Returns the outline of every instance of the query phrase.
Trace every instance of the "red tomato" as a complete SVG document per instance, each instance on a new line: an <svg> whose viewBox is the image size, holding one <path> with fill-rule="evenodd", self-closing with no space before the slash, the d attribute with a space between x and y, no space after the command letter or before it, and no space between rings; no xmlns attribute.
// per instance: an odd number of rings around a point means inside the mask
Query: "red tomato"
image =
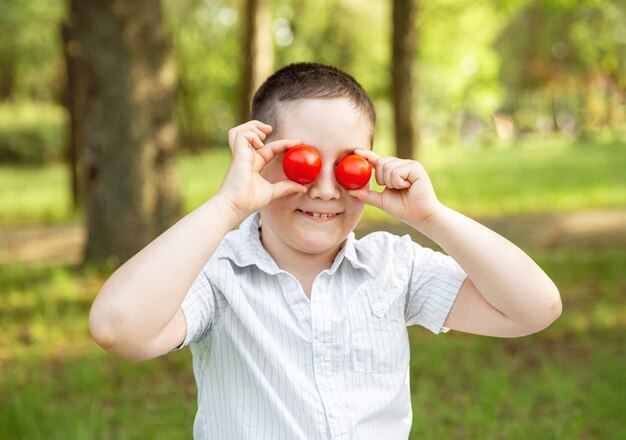
<svg viewBox="0 0 626 440"><path fill-rule="evenodd" d="M287 177L291 180L301 184L308 184L314 181L319 175L321 171L321 158L317 150L311 146L303 145L298 145L289 149L285 154L283 158L283 169Z"/></svg>
<svg viewBox="0 0 626 440"><path fill-rule="evenodd" d="M357 155L351 154L342 159L337 166L335 170L336 178L339 183L347 189L358 189L364 186L369 182L371 175L371 167L368 161L364 158Z"/></svg>

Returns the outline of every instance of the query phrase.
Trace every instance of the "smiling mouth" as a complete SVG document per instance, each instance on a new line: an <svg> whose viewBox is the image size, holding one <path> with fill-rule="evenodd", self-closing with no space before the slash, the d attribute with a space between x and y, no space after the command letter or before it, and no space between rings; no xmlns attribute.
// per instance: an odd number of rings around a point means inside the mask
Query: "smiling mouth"
<svg viewBox="0 0 626 440"><path fill-rule="evenodd" d="M342 213L338 213L318 212L307 211L299 209L297 209L297 211L305 215L314 219L317 219L326 220L335 218Z"/></svg>

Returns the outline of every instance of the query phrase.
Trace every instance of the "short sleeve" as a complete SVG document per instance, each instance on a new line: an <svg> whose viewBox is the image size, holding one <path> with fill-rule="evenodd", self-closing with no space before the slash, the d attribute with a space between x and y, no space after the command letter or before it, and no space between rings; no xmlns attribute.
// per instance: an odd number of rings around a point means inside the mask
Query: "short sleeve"
<svg viewBox="0 0 626 440"><path fill-rule="evenodd" d="M215 312L215 304L214 291L206 273L206 268L198 275L184 299L181 306L186 322L187 331L184 341L177 349L180 349L186 346L191 342L197 342L207 333L213 323Z"/></svg>
<svg viewBox="0 0 626 440"><path fill-rule="evenodd" d="M449 256L420 246L413 242L413 256L412 269L409 283L406 314L407 325L421 325L434 333L447 332L443 325L452 307L466 275L462 268Z"/></svg>

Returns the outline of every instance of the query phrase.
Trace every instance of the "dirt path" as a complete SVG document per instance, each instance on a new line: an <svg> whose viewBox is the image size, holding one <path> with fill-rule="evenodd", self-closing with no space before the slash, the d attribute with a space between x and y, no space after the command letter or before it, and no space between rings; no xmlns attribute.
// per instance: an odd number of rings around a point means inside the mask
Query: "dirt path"
<svg viewBox="0 0 626 440"><path fill-rule="evenodd" d="M536 249L546 250L558 248L592 249L614 248L626 250L626 208L625 209L593 210L554 214L531 214L515 216L489 217L476 219L481 223L519 245ZM409 233L416 242L432 245L428 240L408 227L402 224L388 224L387 230L399 234ZM363 233L378 229L384 225L370 224L360 229Z"/></svg>
<svg viewBox="0 0 626 440"><path fill-rule="evenodd" d="M477 219L482 223L522 246L529 246L536 249L550 249L564 247L590 249L609 248L620 248L626 250L626 208L616 210L594 210L560 214L509 216ZM80 261L86 236L85 228L79 225L67 226L24 226L0 227L0 264L21 262L51 264L64 263L74 264ZM427 239L403 224L391 222L368 222L360 225L356 232L360 236L372 231L384 229L397 234L411 234L416 241L431 246Z"/></svg>
<svg viewBox="0 0 626 440"><path fill-rule="evenodd" d="M21 225L19 226L0 226L0 264L21 262L46 263L54 264L59 263L78 263L81 259L83 246L86 239L86 231L82 225L53 226L29 226Z"/></svg>

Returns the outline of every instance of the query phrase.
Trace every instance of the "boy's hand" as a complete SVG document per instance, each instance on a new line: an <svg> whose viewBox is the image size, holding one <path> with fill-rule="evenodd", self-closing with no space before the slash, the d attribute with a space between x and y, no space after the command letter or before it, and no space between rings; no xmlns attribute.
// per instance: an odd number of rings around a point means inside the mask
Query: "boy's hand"
<svg viewBox="0 0 626 440"><path fill-rule="evenodd" d="M382 157L370 150L356 149L354 153L365 158L375 170L375 177L378 184L386 187L381 193L373 191L366 187L356 190L349 191L349 193L364 202L383 210L394 217L417 228L427 223L441 205L436 196L430 179L425 169L418 161L401 159L394 157Z"/></svg>
<svg viewBox="0 0 626 440"><path fill-rule="evenodd" d="M226 202L240 221L256 210L266 205L273 200L296 192L306 192L306 187L288 180L273 183L269 182L260 175L261 171L273 157L286 151L289 147L299 144L301 141L284 139L275 141L264 145L263 141L271 131L273 127L258 121L250 121L229 130L229 144L233 156L231 164L216 196Z"/></svg>

